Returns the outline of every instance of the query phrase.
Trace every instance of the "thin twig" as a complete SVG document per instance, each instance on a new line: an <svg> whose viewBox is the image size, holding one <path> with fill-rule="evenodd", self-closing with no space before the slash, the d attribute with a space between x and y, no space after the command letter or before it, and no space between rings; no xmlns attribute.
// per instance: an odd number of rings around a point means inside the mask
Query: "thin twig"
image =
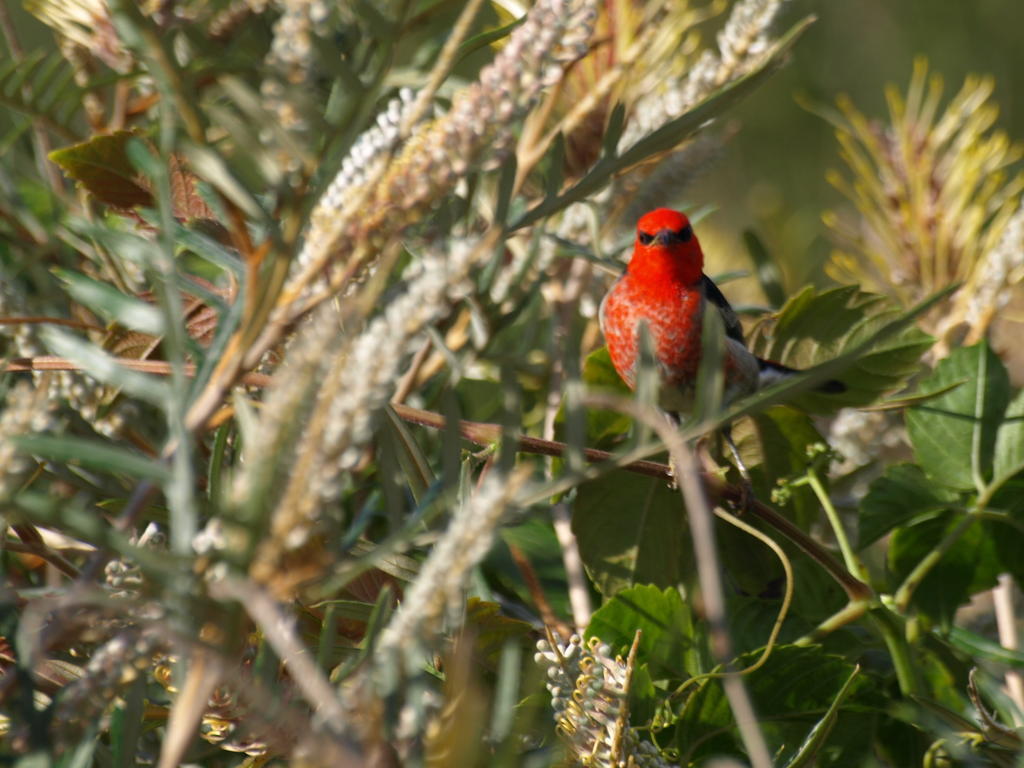
<svg viewBox="0 0 1024 768"><path fill-rule="evenodd" d="M758 518L791 541L826 570L842 587L851 600L866 600L873 596L873 589L849 573L829 551L786 518L770 507L753 498L742 487L730 485L716 475L707 474L702 478L713 500L736 506ZM484 446L495 444L501 439L502 428L496 424L459 420L458 432L466 440ZM520 452L562 457L568 448L565 443L520 435L517 448ZM402 405L394 405L396 413L406 421L435 429L445 429L446 419L439 414ZM670 481L673 477L669 464L640 460L621 465L619 468L635 473ZM586 447L582 452L584 459L591 463L614 462L618 457L609 452Z"/></svg>
<svg viewBox="0 0 1024 768"><path fill-rule="evenodd" d="M1019 649L1019 640L1013 603L1014 581L1010 574L1001 574L997 585L993 590L994 606L1000 644L1009 650L1014 651ZM1007 693L1017 709L1013 713L1014 725L1019 728L1024 724L1024 679L1018 670L1010 669L1005 675Z"/></svg>
<svg viewBox="0 0 1024 768"><path fill-rule="evenodd" d="M684 500L691 532L702 599L709 628L711 651L716 660L728 671L732 671L733 651L727 618L726 602L715 540L713 517L697 459L689 445L660 413L630 398L595 395L587 399L598 407L611 407L626 413L654 430L669 449L673 465L677 468L679 488ZM743 743L753 768L771 768L772 761L750 697L741 675L729 673L722 678L723 687Z"/></svg>
<svg viewBox="0 0 1024 768"><path fill-rule="evenodd" d="M210 583L209 590L211 595L219 599L230 599L239 602L262 631L264 636L280 659L288 668L291 676L310 704L316 708L325 722L338 727L347 720L346 714L334 690L327 679L311 660L315 656L302 643L294 631L293 624L280 610L268 594L251 582L233 577L228 577Z"/></svg>
<svg viewBox="0 0 1024 768"><path fill-rule="evenodd" d="M555 613L543 590L540 581L532 564L522 550L510 541L508 547L513 560L517 567L545 625L554 628L562 635L568 637L573 633L572 628Z"/></svg>

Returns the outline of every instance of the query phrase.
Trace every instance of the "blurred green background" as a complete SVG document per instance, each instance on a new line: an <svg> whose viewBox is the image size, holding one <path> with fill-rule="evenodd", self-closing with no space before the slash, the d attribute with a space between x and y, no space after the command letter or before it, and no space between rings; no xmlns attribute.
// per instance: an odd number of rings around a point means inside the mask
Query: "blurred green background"
<svg viewBox="0 0 1024 768"><path fill-rule="evenodd" d="M843 205L843 198L824 180L827 168L843 168L830 124L797 103L797 96L830 107L839 93L847 93L866 117L887 119L884 87L891 82L905 93L915 56L927 57L931 72L941 74L945 81L944 101L957 92L968 74L991 75L997 80L993 100L1000 108L999 126L1015 141L1024 144L1024 3L1019 0L795 0L787 5L778 26L782 30L810 13L819 17L796 46L793 59L730 114L740 128L718 162L683 195L694 205L714 205L718 210L702 227L701 233L711 272L745 268L748 262L739 236L744 228L755 228L783 268L789 291L808 281L824 280L822 266L832 247L820 217L823 210ZM758 301L759 290L751 277L730 288L742 300Z"/></svg>

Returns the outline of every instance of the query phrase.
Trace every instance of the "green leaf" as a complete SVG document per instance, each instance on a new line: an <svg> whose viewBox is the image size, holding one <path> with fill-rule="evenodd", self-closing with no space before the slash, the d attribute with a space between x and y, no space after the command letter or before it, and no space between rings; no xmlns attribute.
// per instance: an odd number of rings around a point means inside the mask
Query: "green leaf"
<svg viewBox="0 0 1024 768"><path fill-rule="evenodd" d="M580 485L573 503L572 528L577 538L581 556L589 574L598 590L609 596L636 584L654 584L660 587L674 587L683 581L692 560L681 497L662 480L619 470Z"/></svg>
<svg viewBox="0 0 1024 768"><path fill-rule="evenodd" d="M951 644L972 657L1008 666L1024 671L1024 651L1011 650L988 638L961 627L952 626L947 636Z"/></svg>
<svg viewBox="0 0 1024 768"><path fill-rule="evenodd" d="M1015 475L1024 472L1024 389L1020 389L1012 400L1006 410L1002 424L998 427L994 452L993 485L1001 486Z"/></svg>
<svg viewBox="0 0 1024 768"><path fill-rule="evenodd" d="M955 381L965 381L963 385L910 410L906 414L907 428L915 456L927 474L936 482L963 490L982 490L992 474L996 437L1010 398L1009 379L1003 364L984 341L971 347L956 349L936 366L935 370L921 385L922 391L942 388ZM1007 456L1015 456L1015 449L1007 448Z"/></svg>
<svg viewBox="0 0 1024 768"><path fill-rule="evenodd" d="M778 265L772 258L763 242L753 230L744 230L743 235L744 242L755 266L757 279L771 306L777 308L783 305L786 300L786 294L782 285L782 278Z"/></svg>
<svg viewBox="0 0 1024 768"><path fill-rule="evenodd" d="M75 271L57 268L53 270L54 274L66 283L67 291L74 299L108 320L138 331L160 337L164 332L163 316L157 307L133 296L126 295L109 284L91 278Z"/></svg>
<svg viewBox="0 0 1024 768"><path fill-rule="evenodd" d="M830 362L844 354L854 353L890 324L901 319L905 313L885 297L864 292L854 285L819 292L809 286L790 299L777 314L762 320L753 328L749 344L752 351L759 356L800 369ZM803 393L798 402L803 409L813 412L833 410L841 406L859 406L871 403L883 393L897 388L920 369L920 357L932 345L932 339L914 326L909 326L880 340L843 367L839 377L848 389L841 394Z"/></svg>
<svg viewBox="0 0 1024 768"><path fill-rule="evenodd" d="M811 765L822 748L836 723L840 706L850 694L854 682L859 674L859 668L855 668L851 673L847 681L836 696L826 713L811 730L806 738L786 765L786 768L801 768Z"/></svg>
<svg viewBox="0 0 1024 768"><path fill-rule="evenodd" d="M807 446L825 441L807 414L797 409L786 406L774 406L751 415L759 440L760 460L747 466L756 466L755 479L760 479L762 484L756 489L768 499L777 480L804 474L808 463ZM805 529L819 517L820 505L812 489L808 486L794 487L789 500L785 506L794 522Z"/></svg>
<svg viewBox="0 0 1024 768"><path fill-rule="evenodd" d="M385 406L385 425L394 447L400 465L408 481L409 488L417 504L421 503L428 490L436 481L429 462L406 423L400 418L391 406Z"/></svg>
<svg viewBox="0 0 1024 768"><path fill-rule="evenodd" d="M839 696L845 697L839 706L842 721L853 721L851 709L859 695L865 698L871 683L862 676L850 682L855 666L842 657L825 653L820 646L780 646L774 650L764 666L743 678L752 699L761 729L773 754L782 755L777 764L794 759L809 731L825 717ZM680 764L687 765L714 755L729 754L742 755L732 712L718 678L702 681L686 702L675 735L676 743L682 757ZM734 665L743 669L757 660L760 651L742 655ZM857 726L862 748L870 749L870 736L861 721ZM851 754L847 760L838 765L861 765Z"/></svg>
<svg viewBox="0 0 1024 768"><path fill-rule="evenodd" d="M99 201L117 208L131 208L135 206L153 207L155 203L152 195L140 181L141 177L127 156L126 145L134 137L130 131L118 131L112 134L95 136L84 142L53 151L49 156L68 176L79 182Z"/></svg>
<svg viewBox="0 0 1024 768"><path fill-rule="evenodd" d="M81 367L84 372L102 382L117 387L134 396L160 407L166 407L169 390L168 383L157 377L131 370L120 364L115 358L90 342L58 328L52 327L45 329L41 334L45 344L57 355L67 358Z"/></svg>
<svg viewBox="0 0 1024 768"><path fill-rule="evenodd" d="M585 633L588 638L596 636L624 657L632 645L637 628L642 632L637 651L637 664L645 664L654 680L668 680L679 681L704 671L704 650L701 646L701 633L696 626L691 610L683 601L676 588L660 589L652 585L637 585L620 592L594 613Z"/></svg>
<svg viewBox="0 0 1024 768"><path fill-rule="evenodd" d="M974 521L948 549L912 593L911 606L946 626L952 623L956 610L975 594L995 586L999 573L1005 570L995 544L995 536L1012 536L1005 527L995 528L992 522L979 520ZM961 521L963 515L948 513L899 528L893 533L888 552L889 566L895 578L901 582ZM1018 551L1021 539L1017 533Z"/></svg>
<svg viewBox="0 0 1024 768"><path fill-rule="evenodd" d="M865 547L895 528L923 515L930 515L946 509L957 501L958 495L954 492L930 481L918 465L907 463L888 465L883 475L872 482L860 505L858 547Z"/></svg>
<svg viewBox="0 0 1024 768"><path fill-rule="evenodd" d="M518 525L503 526L498 534L506 547L494 546L485 562L489 577L510 593L529 605L534 600L522 577L522 573L512 557L508 547L516 546L530 563L552 608L557 615L564 617L571 616L571 606L569 600L562 550L549 517L543 520L540 516L531 516Z"/></svg>
<svg viewBox="0 0 1024 768"><path fill-rule="evenodd" d="M0 66L0 104L29 116L40 122L63 140L72 141L79 135L74 125L74 118L82 106L82 90L75 82L74 73L61 51L53 50L48 53L34 51L19 59L13 56L6 56L7 61Z"/></svg>
<svg viewBox="0 0 1024 768"><path fill-rule="evenodd" d="M166 465L139 454L96 441L76 437L36 434L19 436L12 438L21 451L62 463L71 462L107 473L119 473L134 477L149 478L162 483L169 480L170 472Z"/></svg>
<svg viewBox="0 0 1024 768"><path fill-rule="evenodd" d="M622 440L631 430L633 423L631 418L617 411L588 408L586 412L586 446L591 447L609 449ZM601 347L588 355L584 362L581 378L589 391L610 393L630 396L630 391L618 375L611 362L607 347ZM560 425L565 422L565 406L564 401L556 418L556 424Z"/></svg>
<svg viewBox="0 0 1024 768"><path fill-rule="evenodd" d="M499 604L482 600L476 597L470 597L466 603L465 625L475 632L476 648L486 658L493 663L497 661L506 643L511 640L523 640L532 633L533 628L528 622L503 615Z"/></svg>
<svg viewBox="0 0 1024 768"><path fill-rule="evenodd" d="M471 37L462 42L458 49L456 63L460 62L473 53L482 48L496 42L509 35L526 20L526 13L509 23L494 29L486 31Z"/></svg>

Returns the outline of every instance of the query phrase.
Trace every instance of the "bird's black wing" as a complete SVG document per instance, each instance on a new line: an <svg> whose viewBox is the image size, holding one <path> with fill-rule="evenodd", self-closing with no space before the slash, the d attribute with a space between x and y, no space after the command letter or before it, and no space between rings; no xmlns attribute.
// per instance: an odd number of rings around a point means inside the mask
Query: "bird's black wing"
<svg viewBox="0 0 1024 768"><path fill-rule="evenodd" d="M742 327L739 319L727 300L713 281L706 275L702 275L701 285L706 299L716 306L722 318L727 336L745 344Z"/></svg>

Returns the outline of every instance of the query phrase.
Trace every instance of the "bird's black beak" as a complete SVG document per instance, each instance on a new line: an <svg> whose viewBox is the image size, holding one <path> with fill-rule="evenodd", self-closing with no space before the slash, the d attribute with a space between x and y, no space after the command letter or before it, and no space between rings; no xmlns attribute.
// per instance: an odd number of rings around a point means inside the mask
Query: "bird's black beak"
<svg viewBox="0 0 1024 768"><path fill-rule="evenodd" d="M666 247L674 243L678 242L679 239L676 232L667 228L659 230L656 234L655 239L656 244L660 246Z"/></svg>

